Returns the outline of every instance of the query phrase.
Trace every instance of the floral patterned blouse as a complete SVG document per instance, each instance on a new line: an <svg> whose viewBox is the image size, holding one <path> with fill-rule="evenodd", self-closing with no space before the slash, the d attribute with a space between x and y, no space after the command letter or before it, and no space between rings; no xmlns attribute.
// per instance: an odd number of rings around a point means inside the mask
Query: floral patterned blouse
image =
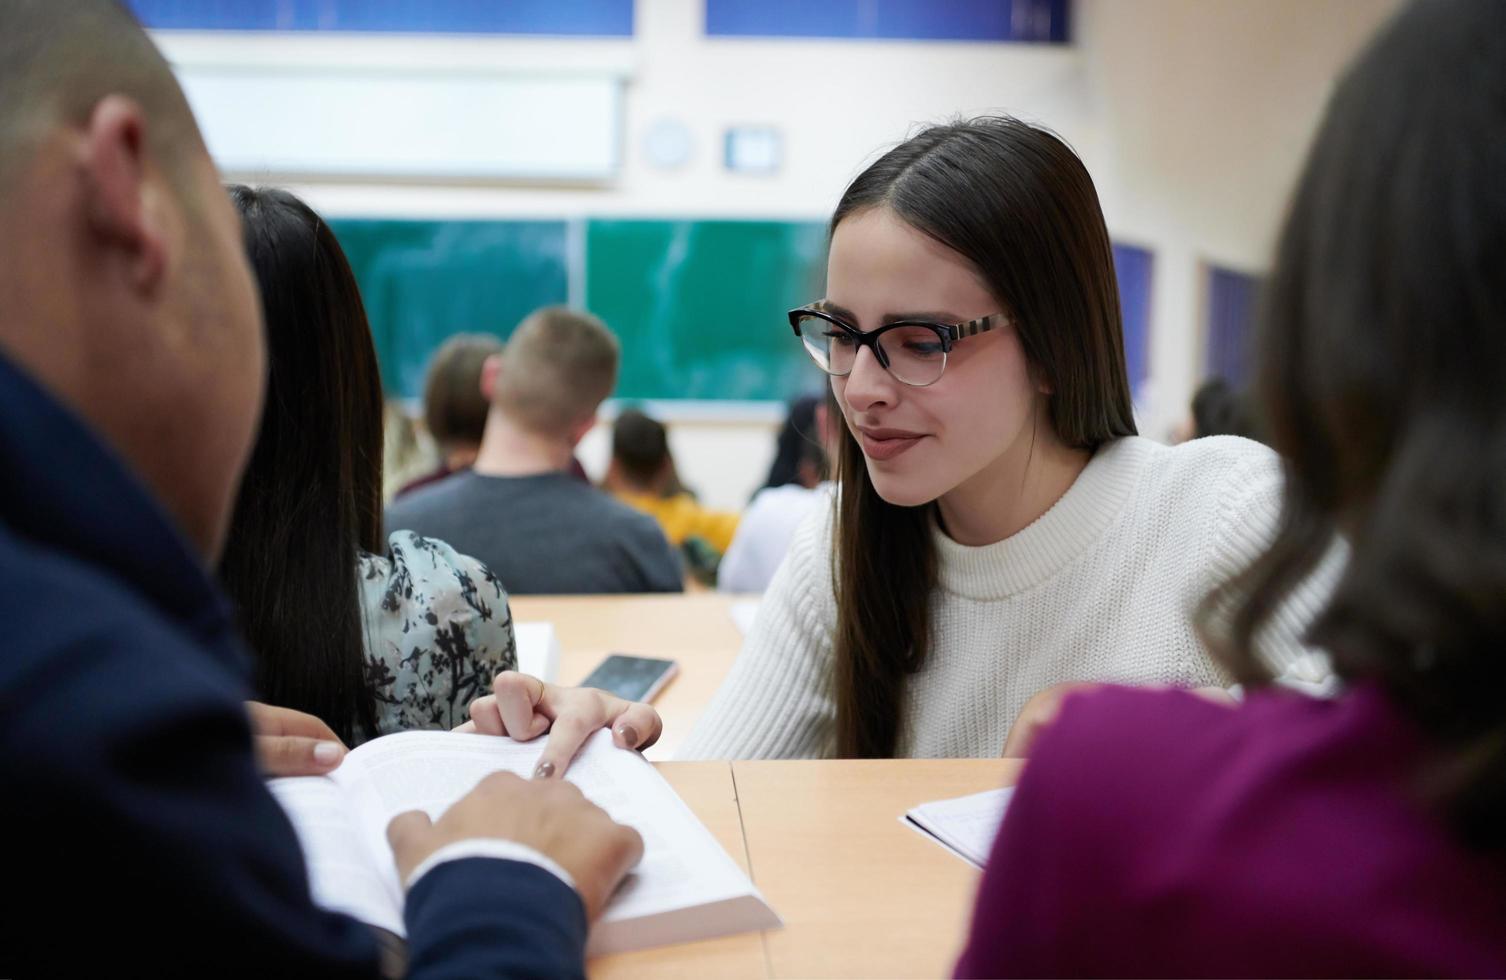
<svg viewBox="0 0 1506 980"><path fill-rule="evenodd" d="M389 536L387 557L361 553L358 564L367 631L367 683L375 693L379 735L410 729L449 729L467 720L469 702L490 692L493 678L500 671L516 668L516 645L508 598L502 584L485 565L439 541L402 530Z"/></svg>

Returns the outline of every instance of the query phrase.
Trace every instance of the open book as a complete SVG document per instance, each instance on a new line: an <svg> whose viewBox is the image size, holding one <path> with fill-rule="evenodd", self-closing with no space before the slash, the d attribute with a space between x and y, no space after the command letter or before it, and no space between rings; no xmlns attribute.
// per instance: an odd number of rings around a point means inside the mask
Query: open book
<svg viewBox="0 0 1506 980"><path fill-rule="evenodd" d="M488 774L502 770L530 776L545 742L544 738L524 744L500 737L439 732L408 732L381 737L352 750L331 776L271 780L270 789L290 816L306 856L314 901L404 937L403 893L385 831L389 820L400 812L420 808L435 819ZM590 934L588 954L595 955L780 926L781 922L746 876L656 770L637 753L616 748L605 730L592 735L565 775L617 821L637 829L646 843L642 861L621 885Z"/></svg>
<svg viewBox="0 0 1506 980"><path fill-rule="evenodd" d="M969 795L925 803L912 808L901 819L919 832L929 837L981 870L986 863L1006 812L1013 786Z"/></svg>

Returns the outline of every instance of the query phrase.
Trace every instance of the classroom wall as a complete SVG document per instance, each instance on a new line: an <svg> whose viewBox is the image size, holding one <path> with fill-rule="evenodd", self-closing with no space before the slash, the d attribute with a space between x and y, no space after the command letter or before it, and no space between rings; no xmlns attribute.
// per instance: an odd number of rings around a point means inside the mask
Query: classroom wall
<svg viewBox="0 0 1506 980"><path fill-rule="evenodd" d="M701 0L638 0L633 40L485 38L158 34L174 61L500 69L531 73L606 72L622 78L626 95L620 176L607 184L438 182L306 181L287 174L232 174L238 178L287 184L332 216L495 217L577 217L606 215L823 219L852 175L918 123L999 109L1047 123L1073 144L1095 176L1113 237L1154 251L1150 384L1139 410L1143 432L1163 438L1181 414L1200 375L1204 261L1253 272L1264 267L1285 197L1338 68L1398 3L1391 0L1078 0L1073 10L1074 45L1047 45L703 38ZM761 480L772 451L772 416L768 410L732 422L692 411L671 426L685 479L713 506L740 506ZM728 125L774 125L783 135L784 166L773 176L735 175L722 169L722 139ZM680 170L651 167L644 144L651 127L666 117L684 122L692 137L691 158ZM582 447L582 460L594 474L605 468L606 433L594 432Z"/></svg>
<svg viewBox="0 0 1506 980"><path fill-rule="evenodd" d="M1155 249L1150 386L1138 408L1145 433L1163 439L1183 413L1203 374L1209 264L1255 274L1266 269L1288 197L1332 84L1344 64L1399 5L1399 0L1160 0L1128 3L1117 0L1078 0L1079 26L1089 90L1094 94L1100 146L1110 165L1095 171L1113 236Z"/></svg>

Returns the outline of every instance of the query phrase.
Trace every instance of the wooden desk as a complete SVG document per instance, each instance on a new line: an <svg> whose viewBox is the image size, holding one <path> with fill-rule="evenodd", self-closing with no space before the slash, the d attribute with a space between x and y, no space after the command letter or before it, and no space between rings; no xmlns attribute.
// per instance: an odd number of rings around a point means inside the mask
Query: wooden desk
<svg viewBox="0 0 1506 980"><path fill-rule="evenodd" d="M785 923L785 929L596 959L588 965L592 978L651 977L908 977L949 975L970 918L978 874L969 865L899 822L904 812L918 803L995 788L1017 779L1022 764L1015 760L899 760L891 761L667 763L658 768L749 874Z"/></svg>
<svg viewBox="0 0 1506 980"><path fill-rule="evenodd" d="M919 803L992 789L1016 781L1022 764L1016 760L858 760L827 762L736 762L732 766L754 881L786 923L785 929L764 933L771 977L949 977L970 919L979 875L970 865L899 821L906 811Z"/></svg>
<svg viewBox="0 0 1506 980"><path fill-rule="evenodd" d="M740 935L597 958L588 965L592 980L645 977L696 978L706 977L759 978L767 977L763 938L760 933L745 933ZM744 871L749 871L731 765L725 762L672 762L656 764L658 769Z"/></svg>
<svg viewBox="0 0 1506 980"><path fill-rule="evenodd" d="M715 593L618 596L521 596L510 599L513 616L517 621L552 621L561 647L559 682L568 685L578 684L608 653L616 652L674 659L680 664L678 674L653 703L664 720L664 735L644 754L654 762L671 759L678 744L683 741L726 676L741 647L742 637L731 617L729 608L738 598Z"/></svg>

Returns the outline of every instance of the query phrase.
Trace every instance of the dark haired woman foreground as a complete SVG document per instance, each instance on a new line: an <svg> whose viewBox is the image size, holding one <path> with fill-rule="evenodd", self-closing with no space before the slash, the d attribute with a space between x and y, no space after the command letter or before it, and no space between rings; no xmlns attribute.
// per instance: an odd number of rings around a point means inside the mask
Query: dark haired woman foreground
<svg viewBox="0 0 1506 980"><path fill-rule="evenodd" d="M450 728L467 720L470 701L490 694L494 675L517 665L507 594L486 567L439 542L402 531L382 541L383 402L374 345L354 276L334 235L314 211L287 191L232 186L229 193L242 214L247 252L258 280L267 333L269 379L260 432L242 485L220 572L256 661L257 690L264 701L318 715L349 745L386 732L415 728Z"/></svg>
<svg viewBox="0 0 1506 980"><path fill-rule="evenodd" d="M1092 181L1077 155L1052 133L1010 118L986 118L928 128L878 159L847 188L832 219L826 297L789 315L796 342L828 373L843 422L836 459L838 499L803 526L767 592L747 645L683 751L699 757L997 756L1028 698L1066 681L1219 686L1231 681L1198 641L1190 616L1207 585L1247 563L1269 539L1279 502L1279 466L1272 451L1243 439L1208 439L1172 449L1134 435L1111 246ZM1307 611L1299 601L1266 650L1281 670L1299 671L1306 664L1291 627Z"/></svg>
<svg viewBox="0 0 1506 980"><path fill-rule="evenodd" d="M1340 533L1352 542L1352 559L1309 635L1327 650L1349 691L1331 702L1260 689L1237 711L1184 695L1112 689L1069 699L1057 724L1046 729L1015 796L988 869L961 974L982 976L1506 976L1506 183L1506 7L1495 0L1429 0L1396 18L1339 83L1300 182L1279 248L1258 349L1258 391L1274 444L1287 460L1287 494L1279 538L1269 550L1204 607L1229 668L1252 687L1269 681L1250 644L1290 589Z"/></svg>

